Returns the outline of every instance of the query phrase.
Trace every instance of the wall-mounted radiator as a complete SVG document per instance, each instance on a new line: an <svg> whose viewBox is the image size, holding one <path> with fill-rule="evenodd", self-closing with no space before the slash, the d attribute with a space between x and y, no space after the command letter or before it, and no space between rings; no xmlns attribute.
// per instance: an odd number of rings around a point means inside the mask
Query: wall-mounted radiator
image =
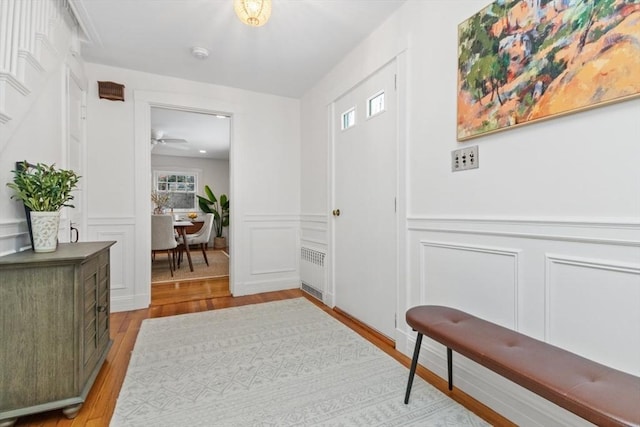
<svg viewBox="0 0 640 427"><path fill-rule="evenodd" d="M322 301L326 282L325 253L308 247L302 247L301 252L300 275L301 273L302 290Z"/></svg>

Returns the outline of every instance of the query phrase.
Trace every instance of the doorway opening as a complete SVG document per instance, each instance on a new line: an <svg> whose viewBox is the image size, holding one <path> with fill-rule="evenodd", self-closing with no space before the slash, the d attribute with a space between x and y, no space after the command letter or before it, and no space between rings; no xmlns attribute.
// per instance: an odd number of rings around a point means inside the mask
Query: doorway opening
<svg viewBox="0 0 640 427"><path fill-rule="evenodd" d="M150 198L150 190L152 186L151 155L151 109L155 107L203 114L227 116L230 120L229 171L230 224L228 228L229 275L228 279L230 294L234 293L236 261L233 254L242 249L235 236L234 229L239 220L234 207L234 178L235 174L234 145L235 126L234 113L239 109L235 105L202 96L171 92L143 91L135 91L135 145L133 162L136 166L134 172L135 200L135 225L132 229L132 237L135 241L134 258L134 275L131 279L133 295L131 306L139 308L149 306L151 298L151 221L153 208Z"/></svg>
<svg viewBox="0 0 640 427"><path fill-rule="evenodd" d="M229 279L228 218L230 186L230 157L231 119L229 115L218 113L194 111L156 106L150 106L151 188L154 214L170 215L173 221L173 231L175 239L162 240L162 230L156 230L157 224L153 220L151 234L152 248L151 279L151 305L156 305L226 296L230 296ZM200 203L201 197L215 203Z"/></svg>

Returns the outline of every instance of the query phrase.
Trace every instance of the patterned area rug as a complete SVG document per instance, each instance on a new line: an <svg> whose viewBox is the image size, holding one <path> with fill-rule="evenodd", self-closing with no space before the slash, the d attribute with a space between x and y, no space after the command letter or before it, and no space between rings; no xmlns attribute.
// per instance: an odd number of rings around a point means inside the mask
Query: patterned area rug
<svg viewBox="0 0 640 427"><path fill-rule="evenodd" d="M111 423L111 427L130 426L421 426L484 426L488 424L416 376L409 405L403 403L408 369L304 298L294 299L169 317L144 320L141 327Z"/></svg>
<svg viewBox="0 0 640 427"><path fill-rule="evenodd" d="M195 280L216 277L229 276L229 255L225 252L221 250L207 250L207 257L209 265L206 264L201 249L191 249L191 254L194 271L190 271L186 255L183 254L183 260L179 269L175 270L172 277L171 274L166 253L157 253L155 259L152 263L152 284L191 280Z"/></svg>

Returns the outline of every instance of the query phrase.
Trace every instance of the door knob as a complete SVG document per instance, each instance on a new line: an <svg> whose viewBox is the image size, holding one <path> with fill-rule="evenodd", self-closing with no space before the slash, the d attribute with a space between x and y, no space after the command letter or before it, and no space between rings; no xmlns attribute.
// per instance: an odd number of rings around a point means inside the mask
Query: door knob
<svg viewBox="0 0 640 427"><path fill-rule="evenodd" d="M334 209L332 212L333 216L340 216L340 209Z"/></svg>

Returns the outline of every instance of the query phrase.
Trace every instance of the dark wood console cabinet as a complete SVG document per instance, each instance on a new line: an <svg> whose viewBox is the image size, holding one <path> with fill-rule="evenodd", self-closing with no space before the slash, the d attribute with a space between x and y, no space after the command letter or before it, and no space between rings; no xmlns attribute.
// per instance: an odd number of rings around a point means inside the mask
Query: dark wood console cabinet
<svg viewBox="0 0 640 427"><path fill-rule="evenodd" d="M68 418L76 417L105 359L111 344L109 325L110 301L110 262L109 249L116 241L60 244L55 252L47 253L22 252L0 257L0 427L12 426L19 416L61 408Z"/></svg>

